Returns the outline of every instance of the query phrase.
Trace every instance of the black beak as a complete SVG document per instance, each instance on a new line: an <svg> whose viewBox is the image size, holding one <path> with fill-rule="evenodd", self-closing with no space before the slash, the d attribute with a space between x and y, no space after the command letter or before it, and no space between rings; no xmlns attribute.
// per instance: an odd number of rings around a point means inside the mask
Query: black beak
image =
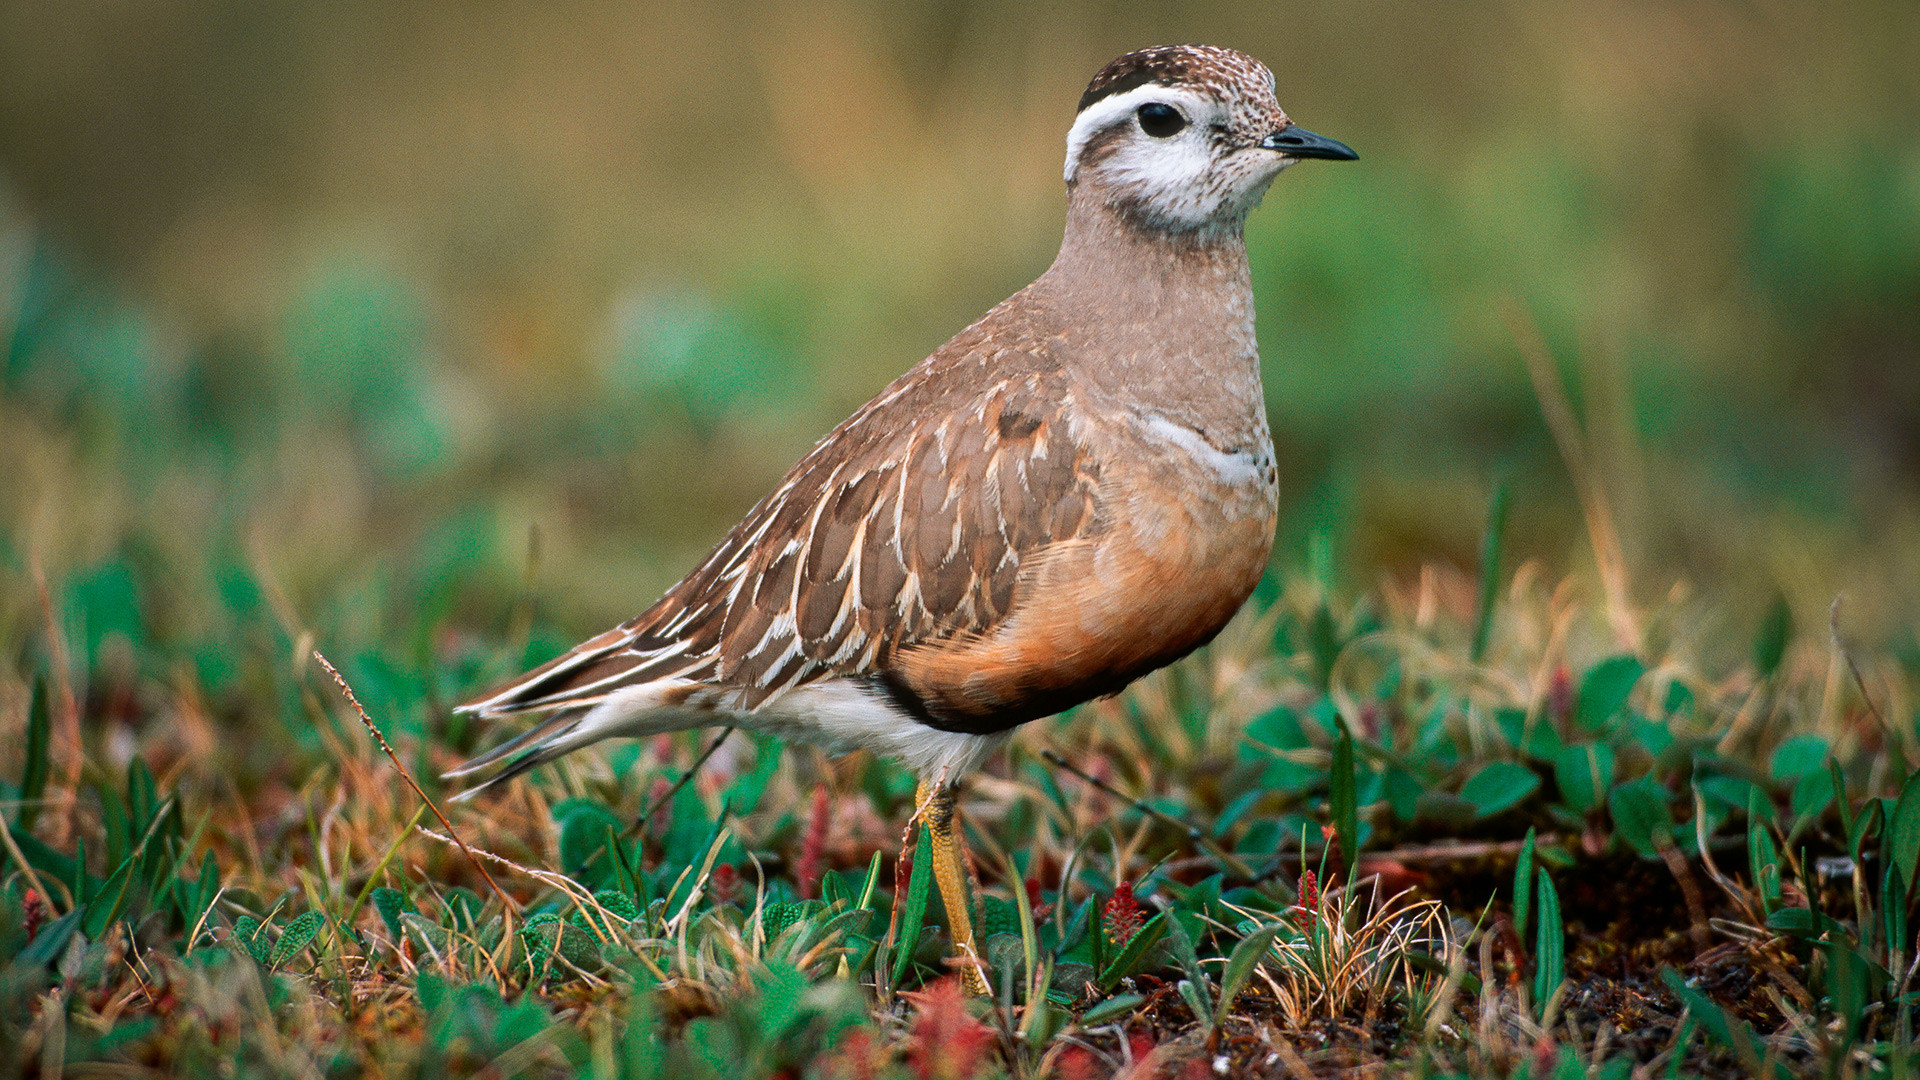
<svg viewBox="0 0 1920 1080"><path fill-rule="evenodd" d="M1346 161L1357 159L1358 154L1342 142L1316 134L1294 125L1290 125L1265 138L1260 144L1262 148L1276 151L1297 158L1315 158Z"/></svg>

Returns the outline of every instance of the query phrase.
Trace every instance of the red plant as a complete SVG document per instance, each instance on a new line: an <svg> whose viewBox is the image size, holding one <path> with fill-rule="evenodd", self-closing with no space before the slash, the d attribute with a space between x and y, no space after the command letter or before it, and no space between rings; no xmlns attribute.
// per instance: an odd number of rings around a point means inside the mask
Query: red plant
<svg viewBox="0 0 1920 1080"><path fill-rule="evenodd" d="M710 876L708 888L714 904L725 904L733 901L739 881L739 874L735 867L729 864L722 864L715 867Z"/></svg>
<svg viewBox="0 0 1920 1080"><path fill-rule="evenodd" d="M814 899L823 873L824 853L829 828L831 803L827 787L822 783L815 788L810 811L809 822L795 870L797 890L801 899Z"/></svg>
<svg viewBox="0 0 1920 1080"><path fill-rule="evenodd" d="M1130 881L1123 880L1117 884L1112 896L1103 909L1103 925L1108 940L1116 945L1124 945L1142 926L1142 913Z"/></svg>
<svg viewBox="0 0 1920 1080"><path fill-rule="evenodd" d="M1053 908L1051 904L1042 902L1042 891L1040 882L1038 878L1027 878L1024 883L1030 909L1036 924L1044 921L1052 914Z"/></svg>
<svg viewBox="0 0 1920 1080"><path fill-rule="evenodd" d="M1104 1070L1092 1051L1080 1045L1068 1045L1055 1060L1053 1073L1060 1080L1102 1080Z"/></svg>
<svg viewBox="0 0 1920 1080"><path fill-rule="evenodd" d="M884 1058L886 1052L876 1042L870 1030L863 1027L856 1027L845 1034L838 1043L819 1063L819 1075L836 1080L874 1080L877 1073L876 1062Z"/></svg>
<svg viewBox="0 0 1920 1080"><path fill-rule="evenodd" d="M1574 707L1574 692L1570 670L1564 663L1556 667L1551 677L1549 692L1549 710L1563 734Z"/></svg>
<svg viewBox="0 0 1920 1080"><path fill-rule="evenodd" d="M36 890L28 888L22 899L23 915L23 928L29 941L35 937L48 912L44 902Z"/></svg>
<svg viewBox="0 0 1920 1080"><path fill-rule="evenodd" d="M968 1013L959 976L939 979L921 992L903 995L915 1004L916 1010L907 1052L908 1065L919 1080L969 1080L980 1072L995 1038L994 1031Z"/></svg>
<svg viewBox="0 0 1920 1080"><path fill-rule="evenodd" d="M1299 882L1299 901L1294 918L1295 923L1302 931L1310 934L1319 921L1322 898L1316 873L1311 869L1307 869L1302 872Z"/></svg>

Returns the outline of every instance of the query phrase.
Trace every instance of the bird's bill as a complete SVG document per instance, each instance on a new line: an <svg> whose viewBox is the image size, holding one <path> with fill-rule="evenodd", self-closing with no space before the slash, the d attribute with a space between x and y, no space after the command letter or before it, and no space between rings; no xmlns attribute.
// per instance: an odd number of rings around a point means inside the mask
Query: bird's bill
<svg viewBox="0 0 1920 1080"><path fill-rule="evenodd" d="M1264 138L1261 144L1262 148L1279 152L1294 158L1315 158L1331 160L1356 160L1358 156L1356 152L1340 141L1313 133L1295 125L1290 125Z"/></svg>

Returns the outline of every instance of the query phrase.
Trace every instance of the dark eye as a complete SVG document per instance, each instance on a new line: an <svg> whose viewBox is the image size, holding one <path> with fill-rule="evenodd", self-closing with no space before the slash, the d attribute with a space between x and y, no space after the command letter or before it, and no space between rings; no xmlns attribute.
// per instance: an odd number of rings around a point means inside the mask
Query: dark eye
<svg viewBox="0 0 1920 1080"><path fill-rule="evenodd" d="M1158 138L1167 138L1176 134L1186 126L1187 120L1177 109L1167 104L1155 102L1143 105L1136 111L1141 128L1146 134Z"/></svg>

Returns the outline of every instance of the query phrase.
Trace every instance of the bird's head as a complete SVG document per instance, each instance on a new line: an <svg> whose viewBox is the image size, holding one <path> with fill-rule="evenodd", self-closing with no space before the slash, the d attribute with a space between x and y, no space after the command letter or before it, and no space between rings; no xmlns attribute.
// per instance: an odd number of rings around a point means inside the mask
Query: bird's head
<svg viewBox="0 0 1920 1080"><path fill-rule="evenodd" d="M1238 229L1277 174L1306 157L1350 161L1358 156L1344 144L1294 126L1275 99L1273 76L1263 64L1240 52L1210 45L1177 45L1140 50L1115 59L1095 76L1082 97L1067 142L1065 176L1070 189L1093 194L1130 222L1145 228L1180 233Z"/></svg>

